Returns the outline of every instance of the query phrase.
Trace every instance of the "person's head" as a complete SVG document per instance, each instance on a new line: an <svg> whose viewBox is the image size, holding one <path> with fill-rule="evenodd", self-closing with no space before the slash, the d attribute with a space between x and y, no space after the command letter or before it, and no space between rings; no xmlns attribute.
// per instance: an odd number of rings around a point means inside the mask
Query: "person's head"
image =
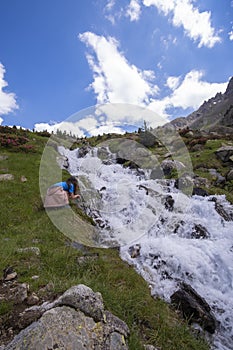
<svg viewBox="0 0 233 350"><path fill-rule="evenodd" d="M67 182L67 183L69 187L72 183L74 186L74 194L76 193L78 182L76 177L72 176L69 178L68 178L66 182Z"/></svg>

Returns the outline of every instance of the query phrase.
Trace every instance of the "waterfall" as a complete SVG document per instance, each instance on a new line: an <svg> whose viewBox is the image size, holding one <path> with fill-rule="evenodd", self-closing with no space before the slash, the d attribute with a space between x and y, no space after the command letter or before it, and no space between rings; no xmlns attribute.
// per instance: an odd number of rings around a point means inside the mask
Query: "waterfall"
<svg viewBox="0 0 233 350"><path fill-rule="evenodd" d="M102 246L106 246L117 243L121 246L120 253L122 258L134 266L136 270L150 285L152 295L161 297L170 303L170 297L178 288L180 281L190 284L198 293L206 299L220 325L218 329L211 338L212 349L225 350L233 349L233 230L232 221L226 221L216 210L216 201L227 211L232 211L232 207L226 200L224 196L210 196L204 197L196 196L188 197L174 187L173 181L161 179L155 180L150 179L149 171L125 168L112 160L108 162L104 161L97 157L97 151L89 153L84 157L79 159L77 150L71 151L60 147L60 153L68 158L70 174L79 176L80 188L83 197L90 212L95 214L96 223L101 222L100 239ZM138 258L132 258L129 252L129 247L133 244L139 244L141 248ZM168 196L175 201L171 211L165 204Z"/></svg>

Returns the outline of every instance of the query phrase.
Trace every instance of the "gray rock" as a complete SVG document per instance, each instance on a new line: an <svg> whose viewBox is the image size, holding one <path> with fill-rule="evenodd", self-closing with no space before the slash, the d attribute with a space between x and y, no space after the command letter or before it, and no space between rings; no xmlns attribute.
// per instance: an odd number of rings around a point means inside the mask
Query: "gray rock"
<svg viewBox="0 0 233 350"><path fill-rule="evenodd" d="M182 283L181 288L172 295L171 298L172 303L180 310L182 311L183 315L190 323L193 322L200 324L202 328L212 334L216 331L217 322L211 311L210 307L206 301L189 285Z"/></svg>
<svg viewBox="0 0 233 350"><path fill-rule="evenodd" d="M193 228L192 229L191 238L198 239L206 239L210 237L210 235L208 231L205 227L200 224L195 224Z"/></svg>
<svg viewBox="0 0 233 350"><path fill-rule="evenodd" d="M26 177L22 175L20 179L21 182L27 182L27 178Z"/></svg>
<svg viewBox="0 0 233 350"><path fill-rule="evenodd" d="M161 179L165 176L163 175L166 175L163 170L162 170L160 166L157 167L153 169L152 170L150 175L150 179L154 180L157 179Z"/></svg>
<svg viewBox="0 0 233 350"><path fill-rule="evenodd" d="M140 251L141 247L140 244L136 244L134 245L129 247L129 250L128 250L131 257L131 258L135 258L139 256L140 256Z"/></svg>
<svg viewBox="0 0 233 350"><path fill-rule="evenodd" d="M8 159L8 156L6 155L0 155L0 161L2 161Z"/></svg>
<svg viewBox="0 0 233 350"><path fill-rule="evenodd" d="M161 164L161 168L163 169L164 175L171 175L172 170L175 169L178 171L183 170L185 169L185 165L182 163L176 160L163 160Z"/></svg>
<svg viewBox="0 0 233 350"><path fill-rule="evenodd" d="M188 174L183 174L182 176L175 180L174 185L174 187L187 194L188 195L192 195L193 189L193 184L194 182L193 177Z"/></svg>
<svg viewBox="0 0 233 350"><path fill-rule="evenodd" d="M226 178L223 176L218 172L217 171L216 169L209 169L209 173L213 176L214 184L218 186L219 185L225 186L224 185L226 181Z"/></svg>
<svg viewBox="0 0 233 350"><path fill-rule="evenodd" d="M159 348L155 347L152 345L144 345L144 349L147 350L159 350Z"/></svg>
<svg viewBox="0 0 233 350"><path fill-rule="evenodd" d="M203 150L204 146L201 144L194 144L196 145L192 146L191 151L195 152L199 152Z"/></svg>
<svg viewBox="0 0 233 350"><path fill-rule="evenodd" d="M0 181L9 181L14 180L14 176L11 174L0 174Z"/></svg>
<svg viewBox="0 0 233 350"><path fill-rule="evenodd" d="M104 308L103 301L102 297L100 293L95 293L88 287L84 285L80 284L80 285L72 287L68 290L55 302L55 306L65 305L70 306L83 312L87 315L91 317L96 321L100 321L103 320L103 314Z"/></svg>
<svg viewBox="0 0 233 350"><path fill-rule="evenodd" d="M99 147L97 151L97 156L102 160L109 160L109 157L110 159L112 155L107 147L101 146L103 147Z"/></svg>
<svg viewBox="0 0 233 350"><path fill-rule="evenodd" d="M39 302L39 297L34 293L32 293L27 299L27 305L31 306L34 305L38 304Z"/></svg>
<svg viewBox="0 0 233 350"><path fill-rule="evenodd" d="M64 167L65 169L69 168L69 162L67 157L62 155L60 155L56 157L57 165L58 163L59 167L63 169Z"/></svg>
<svg viewBox="0 0 233 350"><path fill-rule="evenodd" d="M174 200L171 195L167 195L169 196L166 196L165 201L165 208L169 211L173 211L175 201Z"/></svg>
<svg viewBox="0 0 233 350"><path fill-rule="evenodd" d="M204 196L202 197L204 197L209 195L207 191L203 189L198 187L194 187L193 190L192 195Z"/></svg>
<svg viewBox="0 0 233 350"><path fill-rule="evenodd" d="M20 304L26 300L28 296L29 285L25 283L21 283L23 284L18 284L11 286L8 287L7 300L10 301L14 302L14 304Z"/></svg>
<svg viewBox="0 0 233 350"><path fill-rule="evenodd" d="M92 149L92 147L88 145L84 145L78 149L78 158L82 158L86 156Z"/></svg>
<svg viewBox="0 0 233 350"><path fill-rule="evenodd" d="M215 201L215 209L220 216L226 221L233 221L233 212L231 208L227 208L227 207L225 208L222 204L218 202L217 198L214 197L211 199L214 203Z"/></svg>
<svg viewBox="0 0 233 350"><path fill-rule="evenodd" d="M209 187L209 183L208 179L202 177L196 176L195 175L193 182L194 186L199 187Z"/></svg>
<svg viewBox="0 0 233 350"><path fill-rule="evenodd" d="M226 177L227 181L229 181L233 180L233 169L232 169L227 173Z"/></svg>
<svg viewBox="0 0 233 350"><path fill-rule="evenodd" d="M28 247L24 248L18 248L17 251L19 253L26 253L30 252L38 256L40 256L40 249L37 247Z"/></svg>
<svg viewBox="0 0 233 350"><path fill-rule="evenodd" d="M17 276L17 273L15 272L11 272L13 273L8 274L4 280L5 282L14 280Z"/></svg>
<svg viewBox="0 0 233 350"><path fill-rule="evenodd" d="M223 162L228 162L229 160L231 161L230 157L233 156L233 146L222 146L222 147L218 149L215 153L217 158L218 158Z"/></svg>
<svg viewBox="0 0 233 350"><path fill-rule="evenodd" d="M101 293L94 293L90 288L83 285L79 285L73 287L68 290L58 299L53 303L47 305L48 310L44 312L40 319L21 331L5 348L5 350L23 350L27 349L42 350L56 349L101 350L128 350L127 341L129 334L129 330L126 324L118 318L109 312L104 310ZM33 310L39 310L40 307L33 307Z"/></svg>

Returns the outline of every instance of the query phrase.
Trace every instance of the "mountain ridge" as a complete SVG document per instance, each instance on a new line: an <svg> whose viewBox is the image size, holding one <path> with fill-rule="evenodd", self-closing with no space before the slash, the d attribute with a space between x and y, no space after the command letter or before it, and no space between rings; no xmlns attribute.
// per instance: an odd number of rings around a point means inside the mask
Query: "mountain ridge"
<svg viewBox="0 0 233 350"><path fill-rule="evenodd" d="M216 131L226 133L233 133L233 77L231 77L228 84L226 91L223 93L219 92L213 97L206 101L195 111L185 117L179 117L171 121L169 124L172 124L175 128L180 129L187 127L193 129L197 129L205 131Z"/></svg>

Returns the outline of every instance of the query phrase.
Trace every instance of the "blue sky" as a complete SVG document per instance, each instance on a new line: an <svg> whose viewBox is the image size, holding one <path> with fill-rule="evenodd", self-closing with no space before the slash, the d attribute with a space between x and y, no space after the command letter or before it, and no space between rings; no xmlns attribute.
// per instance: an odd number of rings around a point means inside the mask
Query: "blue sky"
<svg viewBox="0 0 233 350"><path fill-rule="evenodd" d="M89 129L96 129L109 130L106 126L117 122L117 117L112 118L111 114L100 120L90 113L89 107L98 104L115 103L135 105L152 110L165 120L169 120L179 116L186 116L218 92L224 92L230 77L233 75L233 1L229 0L100 0L39 0L0 0L0 122L4 125L14 125L30 128L53 130L70 116L76 113L77 117L75 128L80 135ZM143 121L136 115L126 119L130 123L139 125ZM149 119L149 125L156 126L155 117ZM87 108L88 116L78 112Z"/></svg>

